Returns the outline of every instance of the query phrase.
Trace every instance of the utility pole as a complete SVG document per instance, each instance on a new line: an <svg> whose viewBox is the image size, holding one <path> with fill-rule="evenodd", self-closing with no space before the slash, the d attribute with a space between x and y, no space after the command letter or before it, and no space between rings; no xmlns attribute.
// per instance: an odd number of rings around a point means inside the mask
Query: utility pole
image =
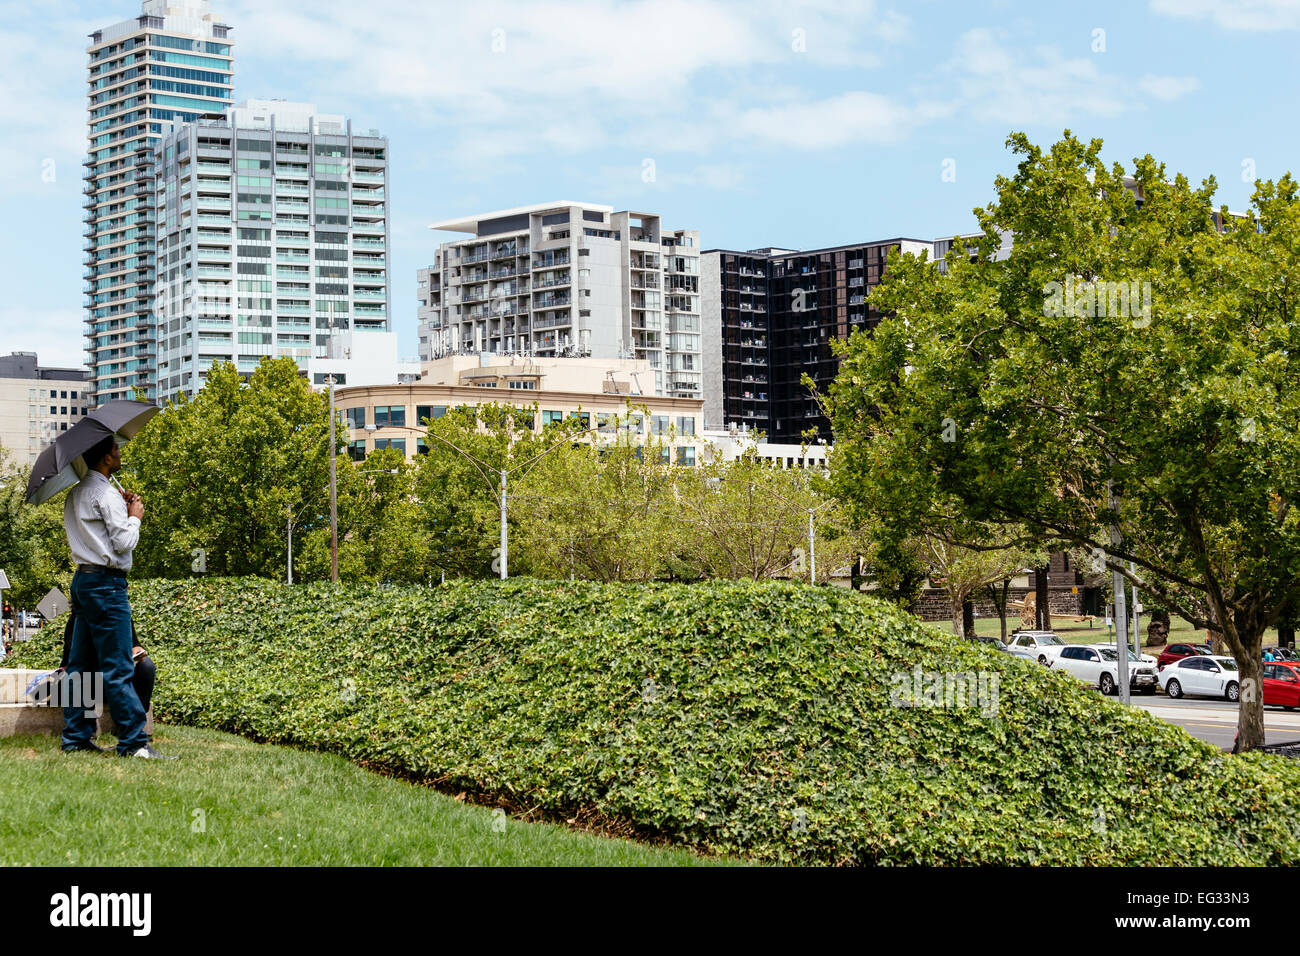
<svg viewBox="0 0 1300 956"><path fill-rule="evenodd" d="M500 579L504 580L508 578L508 547L507 524L507 473L506 469L500 469Z"/></svg>
<svg viewBox="0 0 1300 956"><path fill-rule="evenodd" d="M814 509L809 508L808 513L809 554L810 560L810 583L816 584L815 542L814 519Z"/></svg>
<svg viewBox="0 0 1300 956"><path fill-rule="evenodd" d="M290 506L290 513L287 522L287 535L288 551L287 574L287 583L291 586L293 582L292 573L292 506Z"/></svg>
<svg viewBox="0 0 1300 956"><path fill-rule="evenodd" d="M1112 573L1112 583L1115 619L1116 643L1118 658L1119 697L1124 704L1130 703L1130 690L1128 660L1128 639L1126 605L1126 584L1119 570L1115 568ZM1119 502L1114 492L1113 481L1108 481L1108 495L1111 512L1110 541L1112 552L1118 549L1122 540L1119 523Z"/></svg>
<svg viewBox="0 0 1300 956"><path fill-rule="evenodd" d="M329 405L330 409L329 438L330 516L331 532L331 581L337 583L339 579L338 568L336 469L335 428L335 377L331 374L328 379L329 387Z"/></svg>

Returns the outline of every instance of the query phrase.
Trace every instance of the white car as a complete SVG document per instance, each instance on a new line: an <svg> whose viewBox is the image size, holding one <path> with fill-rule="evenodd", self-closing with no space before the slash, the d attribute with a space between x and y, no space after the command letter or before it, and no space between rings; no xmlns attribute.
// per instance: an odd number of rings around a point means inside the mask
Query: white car
<svg viewBox="0 0 1300 956"><path fill-rule="evenodd" d="M1180 659L1167 665L1159 674L1160 687L1172 698L1180 698L1185 695L1219 697L1235 702L1239 699L1240 691L1237 665L1233 658L1222 656L1202 656L1198 655Z"/></svg>
<svg viewBox="0 0 1300 956"><path fill-rule="evenodd" d="M1096 686L1106 695L1114 694L1119 686L1119 653L1113 646L1099 645L1065 645L1055 660L1055 669L1066 671L1085 683ZM1154 694L1157 686L1157 675L1154 661L1146 663L1130 650L1128 658L1130 688L1138 692Z"/></svg>
<svg viewBox="0 0 1300 956"><path fill-rule="evenodd" d="M1052 666L1061 651L1066 645L1064 641L1054 633L1049 631L1020 631L1012 635L1008 646L1011 653L1017 656L1036 661L1046 666Z"/></svg>
<svg viewBox="0 0 1300 956"><path fill-rule="evenodd" d="M1130 654L1137 654L1142 664L1149 665L1158 671L1158 661L1157 657L1147 654L1138 652L1130 643L1128 646ZM1098 648L1105 647L1117 652L1117 646L1115 642L1093 644Z"/></svg>

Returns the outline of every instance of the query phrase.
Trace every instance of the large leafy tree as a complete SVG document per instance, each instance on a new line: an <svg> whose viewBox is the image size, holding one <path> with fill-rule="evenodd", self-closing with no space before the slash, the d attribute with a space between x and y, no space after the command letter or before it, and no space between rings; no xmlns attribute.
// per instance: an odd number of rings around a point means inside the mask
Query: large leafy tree
<svg viewBox="0 0 1300 956"><path fill-rule="evenodd" d="M945 275L922 257L896 256L872 303L891 315L869 335L856 334L842 348L843 367L827 399L836 435L839 488L902 521L932 514L936 499L952 506L956 520L1025 528L1035 537L1106 552L1106 563L1198 627L1218 626L1238 665L1243 687L1259 687L1262 635L1300 595L1300 519L1293 507L1300 489L1300 322L1300 203L1293 178L1257 183L1248 217L1213 214L1214 180L1195 187L1148 156L1136 161L1127 184L1123 167L1101 162L1101 141L1082 142L1069 134L1045 152L1017 133L1008 142L1021 160L1014 175L997 179L997 199L978 213L983 235L960 255L949 255ZM1248 749L1264 740L1261 694L1243 694L1238 739ZM1098 283L1136 283L1137 303ZM995 255L1009 232L1015 244Z"/></svg>
<svg viewBox="0 0 1300 956"><path fill-rule="evenodd" d="M4 596L13 606L30 608L54 586L67 591L71 576L71 560L62 525L62 495L35 508L23 503L30 470L15 465L4 448L0 447L0 569L5 571L11 586Z"/></svg>
<svg viewBox="0 0 1300 956"><path fill-rule="evenodd" d="M231 363L214 364L203 389L191 400L184 396L157 414L124 449L124 483L145 495L146 521L135 555L136 567L145 575L165 577L190 576L200 556L208 574L283 576L286 567L288 518L320 499L328 484L329 434L328 396L312 390L291 359L265 360L245 382ZM345 433L340 419L335 436L341 450Z"/></svg>

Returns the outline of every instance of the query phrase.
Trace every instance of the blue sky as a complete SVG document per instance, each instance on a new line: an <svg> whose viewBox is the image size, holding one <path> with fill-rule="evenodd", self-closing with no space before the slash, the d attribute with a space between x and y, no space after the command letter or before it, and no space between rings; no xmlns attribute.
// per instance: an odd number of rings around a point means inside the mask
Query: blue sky
<svg viewBox="0 0 1300 956"><path fill-rule="evenodd" d="M1270 179L1296 168L1295 52L1300 33L1300 0L1132 0L1122 3L911 0L907 2L671 0L525 0L521 2L212 0L213 13L233 27L236 96L304 100L390 137L391 315L405 355L415 355L416 273L440 240L427 224L455 216L557 199L589 201L662 214L670 228L699 228L704 248L815 247L899 236L928 239L972 229L972 208L990 201L994 177L1014 168L1004 140L1014 128L1047 145L1064 130L1105 140L1106 159L1126 164L1146 152L1195 180L1214 175L1221 200L1238 210L1248 206L1250 174ZM0 0L0 195L4 211L0 352L35 350L45 365L82 363L81 161L85 148L85 45L92 30L139 14L138 1Z"/></svg>

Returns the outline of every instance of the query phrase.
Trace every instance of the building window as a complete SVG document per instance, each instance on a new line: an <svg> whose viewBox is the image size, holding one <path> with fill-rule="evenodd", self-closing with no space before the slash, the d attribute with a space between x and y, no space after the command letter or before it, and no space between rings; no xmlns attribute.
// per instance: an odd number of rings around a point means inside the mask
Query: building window
<svg viewBox="0 0 1300 956"><path fill-rule="evenodd" d="M564 412L555 410L543 410L543 425L562 422L564 419Z"/></svg>
<svg viewBox="0 0 1300 956"><path fill-rule="evenodd" d="M682 446L677 448L677 464L685 466L694 466L695 462L695 448L692 446Z"/></svg>
<svg viewBox="0 0 1300 956"><path fill-rule="evenodd" d="M695 432L694 426L695 422L693 417L683 416L678 418L678 431L679 435L687 437L694 436Z"/></svg>
<svg viewBox="0 0 1300 956"><path fill-rule="evenodd" d="M511 380L507 383L509 389L530 390L536 390L536 381L532 380Z"/></svg>
<svg viewBox="0 0 1300 956"><path fill-rule="evenodd" d="M346 410L347 420L350 428L355 429L363 429L366 425L366 407L350 408Z"/></svg>
<svg viewBox="0 0 1300 956"><path fill-rule="evenodd" d="M347 451L349 458L354 461L359 462L364 460L366 455L366 442L362 440L348 442Z"/></svg>
<svg viewBox="0 0 1300 956"><path fill-rule="evenodd" d="M416 451L417 455L428 455L429 449L424 438L416 438Z"/></svg>
<svg viewBox="0 0 1300 956"><path fill-rule="evenodd" d="M405 453L406 440L403 438L396 438L392 439L376 439L374 445L376 451L390 448Z"/></svg>
<svg viewBox="0 0 1300 956"><path fill-rule="evenodd" d="M405 426L405 406L375 406L375 425L379 427L394 426Z"/></svg>
<svg viewBox="0 0 1300 956"><path fill-rule="evenodd" d="M429 419L434 418L433 410L434 406L428 405L416 405L415 424L421 426Z"/></svg>
<svg viewBox="0 0 1300 956"><path fill-rule="evenodd" d="M651 417L651 435L663 435L668 433L670 426L670 416L663 416L657 415Z"/></svg>
<svg viewBox="0 0 1300 956"><path fill-rule="evenodd" d="M580 422L581 426L584 430L590 428L590 414L586 412L570 412L567 418Z"/></svg>

